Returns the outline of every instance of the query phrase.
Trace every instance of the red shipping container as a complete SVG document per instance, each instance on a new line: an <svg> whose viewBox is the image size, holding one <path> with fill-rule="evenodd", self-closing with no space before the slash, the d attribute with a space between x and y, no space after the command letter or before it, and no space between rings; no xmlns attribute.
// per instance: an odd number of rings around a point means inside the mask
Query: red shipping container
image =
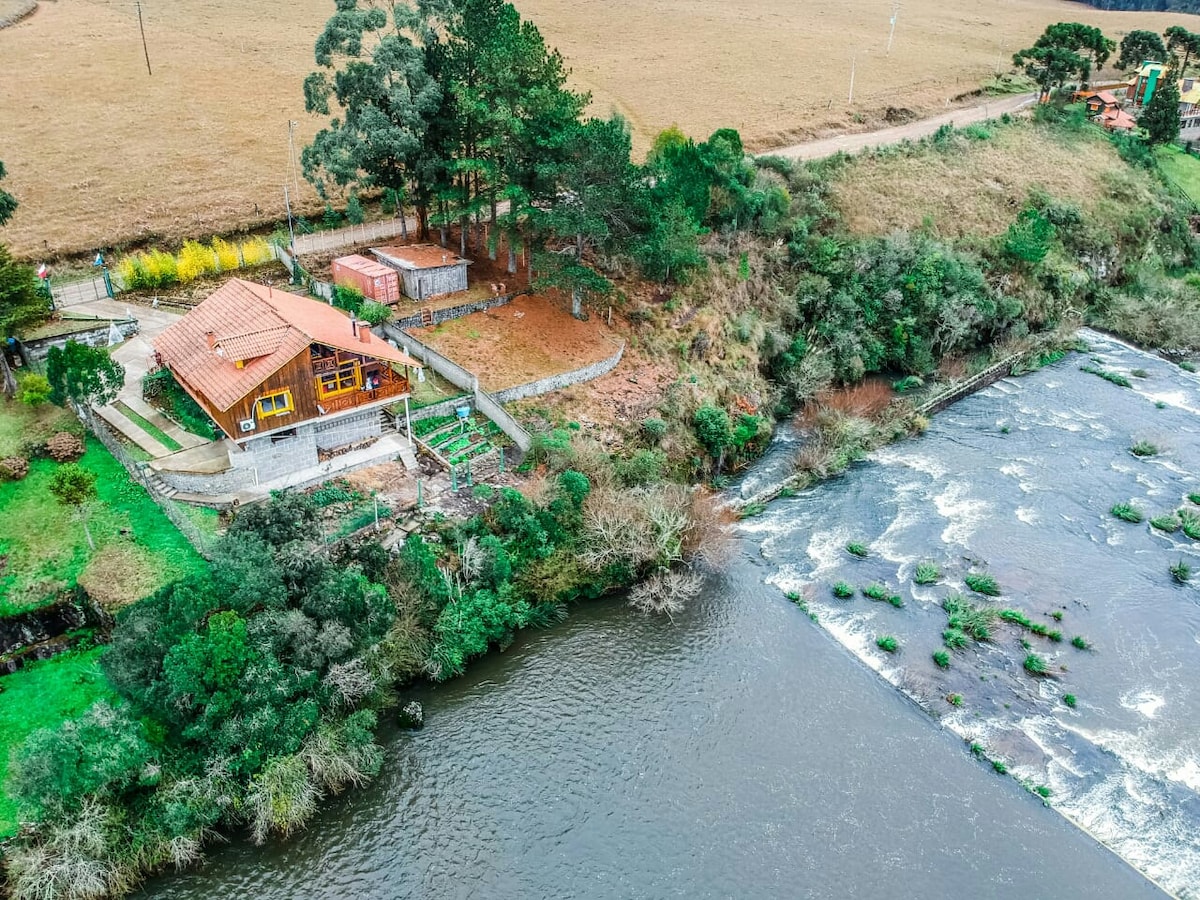
<svg viewBox="0 0 1200 900"><path fill-rule="evenodd" d="M359 255L351 255L335 259L331 265L333 280L335 284L356 289L367 298L386 305L394 305L400 300L400 292L398 274L395 269Z"/></svg>

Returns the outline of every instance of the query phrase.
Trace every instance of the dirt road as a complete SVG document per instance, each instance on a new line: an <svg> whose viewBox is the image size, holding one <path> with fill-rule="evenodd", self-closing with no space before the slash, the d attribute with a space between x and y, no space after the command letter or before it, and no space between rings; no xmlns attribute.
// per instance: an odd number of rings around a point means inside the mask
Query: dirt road
<svg viewBox="0 0 1200 900"><path fill-rule="evenodd" d="M868 132L840 135L785 147L759 154L797 159L816 159L833 155L840 151L855 153L868 148L898 143L906 139L915 140L931 135L944 125L949 124L959 127L997 117L1005 113L1012 113L1034 103L1037 95L1023 94L1007 97L999 97L977 106L957 109L940 115L899 126Z"/></svg>

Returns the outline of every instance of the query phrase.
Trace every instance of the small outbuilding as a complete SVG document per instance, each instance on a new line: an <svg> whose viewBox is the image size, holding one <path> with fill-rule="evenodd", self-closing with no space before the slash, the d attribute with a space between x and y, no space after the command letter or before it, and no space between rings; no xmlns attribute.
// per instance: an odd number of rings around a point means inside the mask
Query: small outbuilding
<svg viewBox="0 0 1200 900"><path fill-rule="evenodd" d="M367 298L382 304L393 305L398 302L400 295L398 274L395 269L360 255L355 254L333 260L331 267L333 280L336 285L353 288L360 292Z"/></svg>
<svg viewBox="0 0 1200 900"><path fill-rule="evenodd" d="M472 263L449 250L430 244L372 248L372 252L381 263L396 270L400 275L404 294L414 300L422 301L438 296L468 290L467 267Z"/></svg>

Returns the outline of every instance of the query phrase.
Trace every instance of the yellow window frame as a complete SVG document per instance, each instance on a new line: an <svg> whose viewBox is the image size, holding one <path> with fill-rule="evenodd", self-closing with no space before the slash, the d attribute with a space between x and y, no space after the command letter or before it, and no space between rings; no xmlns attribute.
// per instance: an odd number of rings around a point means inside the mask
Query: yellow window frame
<svg viewBox="0 0 1200 900"><path fill-rule="evenodd" d="M356 363L349 366L341 366L333 372L320 374L316 379L316 385L320 399L328 399L359 390L362 385L362 367ZM325 382L331 378L336 386L332 389L328 389ZM345 375L351 375L350 382L345 380Z"/></svg>
<svg viewBox="0 0 1200 900"><path fill-rule="evenodd" d="M256 412L260 418L267 418L280 415L288 414L294 411L294 403L290 389L284 389L259 396L255 404ZM276 398L282 398L285 403L281 406L276 404ZM264 407L264 401L271 401L271 409Z"/></svg>

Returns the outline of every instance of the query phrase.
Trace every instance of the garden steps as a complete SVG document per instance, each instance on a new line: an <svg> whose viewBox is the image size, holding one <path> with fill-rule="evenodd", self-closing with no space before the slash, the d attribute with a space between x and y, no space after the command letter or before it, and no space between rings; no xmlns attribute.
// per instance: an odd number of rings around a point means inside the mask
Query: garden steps
<svg viewBox="0 0 1200 900"><path fill-rule="evenodd" d="M117 398L132 410L142 416L178 443L186 450L208 443L206 439L188 432L156 408L146 402L140 397L130 395Z"/></svg>
<svg viewBox="0 0 1200 900"><path fill-rule="evenodd" d="M112 406L103 406L94 411L121 435L129 440L156 459L171 455L173 451L162 444L138 425Z"/></svg>

